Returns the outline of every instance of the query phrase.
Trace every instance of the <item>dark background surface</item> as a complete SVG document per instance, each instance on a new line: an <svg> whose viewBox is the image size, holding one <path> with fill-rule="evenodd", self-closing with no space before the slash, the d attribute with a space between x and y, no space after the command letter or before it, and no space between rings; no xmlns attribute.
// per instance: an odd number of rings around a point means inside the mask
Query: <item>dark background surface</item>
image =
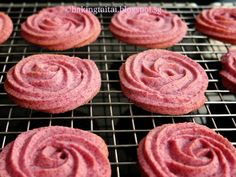
<svg viewBox="0 0 236 177"><path fill-rule="evenodd" d="M214 2L235 2L236 4L236 1L234 0L168 0L156 1L158 0L154 1L150 0L151 1L132 0L121 1L111 0L107 0L105 1L99 1L102 2L138 2L136 1L141 2L164 2L162 3L167 2L194 2L200 5L206 5L210 4ZM0 3L4 3L15 2L15 3L28 2L34 3L35 2L52 2L50 3L57 2L81 2L79 3L85 2L83 3L90 2L99 2L95 0L85 1L68 0L60 1L53 0L49 1L41 1L43 0L39 1L25 0L1 0Z"/></svg>

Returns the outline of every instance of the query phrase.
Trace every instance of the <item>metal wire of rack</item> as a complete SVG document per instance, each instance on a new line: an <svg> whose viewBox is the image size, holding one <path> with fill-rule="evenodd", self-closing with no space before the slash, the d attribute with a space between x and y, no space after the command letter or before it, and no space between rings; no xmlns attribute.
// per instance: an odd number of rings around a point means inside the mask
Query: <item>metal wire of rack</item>
<svg viewBox="0 0 236 177"><path fill-rule="evenodd" d="M152 128L166 123L189 122L194 122L205 125L221 134L230 140L235 147L236 145L236 96L222 86L218 73L221 67L220 62L220 57L232 46L208 38L197 32L194 27L194 17L205 8L209 8L212 6L200 6L190 3L181 4L175 3L170 4L158 3L85 3L87 4L73 3L76 5L86 7L116 7L156 5L177 14L187 22L189 29L187 35L182 42L169 49L187 55L197 61L204 68L208 75L209 79L209 86L206 92L207 101L203 107L196 111L188 115L176 116L153 114L140 109L133 105L121 92L119 83L118 70L120 66L129 55L145 50L142 48L122 43L115 39L109 31L108 25L113 14L109 13L96 13L102 25L102 33L95 43L88 46L77 49L73 49L57 53L83 58L87 58L95 61L102 75L102 87L98 95L89 103L72 111L66 113L54 115L20 108L11 101L4 90L3 85L6 78L6 72L20 60L26 56L38 53L56 53L30 44L24 41L20 35L20 24L30 15L45 7L59 5L55 3L40 4L40 3L28 4L24 3L18 4L11 3L9 4L0 4L0 11L7 12L14 22L14 29L13 33L8 41L0 46L0 149L7 145L6 144L15 139L18 134L27 130L44 126L60 125L79 128L93 132L101 136L108 144L113 177L135 176L139 175L136 153L136 149L139 142ZM63 6L67 3L59 3ZM236 6L234 2L231 6Z"/></svg>

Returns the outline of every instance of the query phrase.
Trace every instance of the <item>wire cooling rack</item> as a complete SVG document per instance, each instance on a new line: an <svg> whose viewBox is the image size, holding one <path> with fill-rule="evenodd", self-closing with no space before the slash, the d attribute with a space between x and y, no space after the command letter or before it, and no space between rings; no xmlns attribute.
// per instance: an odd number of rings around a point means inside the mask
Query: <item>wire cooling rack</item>
<svg viewBox="0 0 236 177"><path fill-rule="evenodd" d="M20 60L25 57L33 54L42 53L55 53L30 44L24 41L20 35L20 25L27 17L44 7L58 5L53 3L43 4L38 3L32 4L23 3L19 4L9 3L11 4L0 4L0 11L7 12L14 22L14 31L9 40L4 44L0 45L0 148L3 148L6 144L15 139L18 134L27 130L44 126L56 125L60 125L79 128L93 132L103 137L108 145L110 156L109 156L112 168L112 177L135 177L140 176L138 168L136 153L138 142L147 134L149 130L155 127L166 123L189 122L194 122L205 125L221 134L227 138L236 146L236 96L223 87L218 74L221 67L220 58L231 46L208 38L195 31L194 24L194 17L205 8L209 8L212 6L198 6L194 4L187 3L183 4L145 3L146 4L138 3L133 4L127 3L94 3L87 4L73 3L76 5L86 7L101 8L116 7L118 11L120 7L131 6L156 5L177 14L187 22L189 28L188 33L182 42L168 49L185 54L197 61L204 68L208 75L209 79L209 86L206 92L207 101L204 106L197 111L187 115L178 116L174 116L153 114L140 109L135 106L122 94L119 83L118 70L121 65L129 55L145 50L146 49L124 44L113 38L107 27L113 14L105 11L96 14L102 25L102 33L96 42L85 47L77 49L73 49L57 53L84 58L88 58L95 61L102 75L102 87L99 93L92 101L85 105L72 111L66 113L53 115L21 108L16 105L8 98L3 86L6 76L6 72ZM232 6L236 6L236 4L229 4Z"/></svg>

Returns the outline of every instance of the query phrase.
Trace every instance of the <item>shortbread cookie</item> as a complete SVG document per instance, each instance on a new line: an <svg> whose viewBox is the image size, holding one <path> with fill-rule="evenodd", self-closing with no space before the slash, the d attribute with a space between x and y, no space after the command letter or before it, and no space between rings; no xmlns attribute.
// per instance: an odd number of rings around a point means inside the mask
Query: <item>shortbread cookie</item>
<svg viewBox="0 0 236 177"><path fill-rule="evenodd" d="M236 176L236 150L232 144L227 139L204 126L192 123L180 123L178 124L168 124L157 127L150 131L146 137L140 142L138 149L138 159L143 177L215 177L232 177Z"/></svg>
<svg viewBox="0 0 236 177"><path fill-rule="evenodd" d="M94 61L61 55L49 54L39 54L37 55L33 55L25 58L8 71L6 80L4 83L5 90L17 104L23 107L41 111L51 113L62 113L76 108L88 102L97 94L100 89L101 83L101 78L100 73Z"/></svg>
<svg viewBox="0 0 236 177"><path fill-rule="evenodd" d="M73 177L111 177L111 169L108 157L108 151L107 146L103 140L98 136L92 133L77 129L58 126L53 126L51 127L47 127L35 129L23 133L18 136L15 141L7 145L0 154L0 176L3 177Z"/></svg>
<svg viewBox="0 0 236 177"><path fill-rule="evenodd" d="M178 16L172 13L157 7L131 7L123 10L117 14L112 18L111 23L109 27L114 36L120 40L126 43L132 44L149 48L165 48L170 47L181 41L186 34L187 30L187 26L185 22Z"/></svg>
<svg viewBox="0 0 236 177"><path fill-rule="evenodd" d="M205 103L205 97L204 93L208 85L208 78L206 73L202 67L192 59L178 53L165 50L153 49L133 55L131 55L121 67L119 73L122 91L132 102L145 110L155 113L177 115L182 114L186 114L199 108Z"/></svg>
<svg viewBox="0 0 236 177"><path fill-rule="evenodd" d="M5 42L10 36L13 30L13 24L11 18L9 16L2 12L0 12L0 44Z"/></svg>
<svg viewBox="0 0 236 177"><path fill-rule="evenodd" d="M24 38L28 41L32 43L43 47L48 49L55 50L64 50L72 48L76 48L84 46L89 44L95 41L99 35L101 31L101 26L99 21L96 16L87 10L74 6L57 6L43 9L39 12L28 17L26 21L21 25L21 33ZM76 8L75 12L71 11Z"/></svg>

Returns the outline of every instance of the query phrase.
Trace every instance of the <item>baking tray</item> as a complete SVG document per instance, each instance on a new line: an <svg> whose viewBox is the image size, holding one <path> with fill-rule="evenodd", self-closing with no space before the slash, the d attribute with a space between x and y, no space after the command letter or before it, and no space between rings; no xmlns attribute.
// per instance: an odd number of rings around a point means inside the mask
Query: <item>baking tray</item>
<svg viewBox="0 0 236 177"><path fill-rule="evenodd" d="M166 123L189 122L194 122L205 125L226 137L236 147L236 96L223 87L218 74L221 68L220 57L232 46L208 38L195 31L194 24L194 17L203 10L213 6L198 6L192 3L186 3L182 4L176 3L92 3L69 3L80 6L97 8L139 6L155 5L177 14L187 22L189 28L187 35L182 42L168 49L187 55L199 63L205 70L209 78L209 84L206 94L207 100L203 107L198 110L187 115L175 116L153 114L136 107L122 94L119 83L118 70L121 65L129 55L145 50L146 49L122 43L115 39L107 28L113 14L109 12L96 14L102 25L102 33L95 43L85 47L58 52L49 51L25 42L20 35L20 24L30 15L38 11L43 7L59 5L58 3L49 3L45 4L37 3L11 3L7 4L0 4L0 10L9 14L14 23L14 29L13 33L8 41L0 46L0 148L3 148L6 144L15 139L18 134L27 130L44 126L59 125L84 129L95 133L102 137L108 145L110 155L109 157L112 168L112 177L136 177L140 176L137 163L136 150L139 142L149 131L155 127ZM21 108L16 105L8 98L3 86L6 76L6 72L20 60L25 57L40 53L58 53L83 58L87 58L95 61L102 75L102 86L100 92L94 99L87 104L72 111L66 113L53 115ZM225 4L228 6L236 6L235 2L234 4ZM217 3L217 6L226 5ZM59 3L62 5L68 5L65 3Z"/></svg>

